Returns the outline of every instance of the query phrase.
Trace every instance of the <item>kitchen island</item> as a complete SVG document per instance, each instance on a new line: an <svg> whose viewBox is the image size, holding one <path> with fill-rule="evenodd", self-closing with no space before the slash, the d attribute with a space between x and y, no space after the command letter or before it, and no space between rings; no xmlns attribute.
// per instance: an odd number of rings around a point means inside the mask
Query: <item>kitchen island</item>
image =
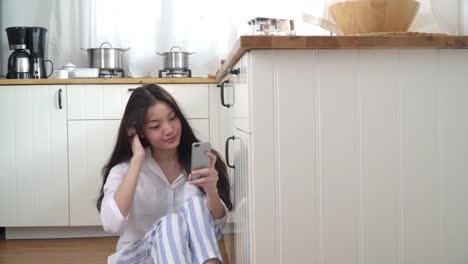
<svg viewBox="0 0 468 264"><path fill-rule="evenodd" d="M234 166L233 179L235 186L233 219L238 263L351 263L468 263L468 207L466 192L468 185L468 37L422 34L324 37L242 36L218 73L225 108L220 119L223 135L232 154L228 162Z"/></svg>
<svg viewBox="0 0 468 264"><path fill-rule="evenodd" d="M385 33L365 34L350 36L241 36L235 44L233 49L220 69L217 73L217 80L221 80L240 58L246 52L252 50L263 50L308 49L389 49L393 48L398 49L468 49L468 36L453 36L441 34L421 33L410 33L390 34Z"/></svg>

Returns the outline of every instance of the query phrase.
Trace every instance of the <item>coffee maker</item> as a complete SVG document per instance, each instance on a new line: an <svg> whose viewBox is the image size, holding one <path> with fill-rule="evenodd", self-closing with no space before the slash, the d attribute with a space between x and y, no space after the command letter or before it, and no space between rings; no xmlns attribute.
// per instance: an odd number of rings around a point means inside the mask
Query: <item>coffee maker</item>
<svg viewBox="0 0 468 264"><path fill-rule="evenodd" d="M8 61L8 68L7 79L27 79L31 78L30 67L30 54L26 51L27 47L27 27L10 27L6 29L10 49L15 51L9 56Z"/></svg>
<svg viewBox="0 0 468 264"><path fill-rule="evenodd" d="M45 50L45 40L47 29L40 27L10 27L6 29L10 49L15 51L9 56L8 63L8 68L7 79L44 79L50 77L53 71L53 63L49 60L44 60ZM47 62L51 63L51 71L48 75L46 72L45 63ZM29 48L30 54L25 50Z"/></svg>
<svg viewBox="0 0 468 264"><path fill-rule="evenodd" d="M52 61L48 60L44 60L45 54L45 42L47 29L42 27L27 27L27 46L30 51L30 68L31 78L38 79L44 79L50 77L53 71L53 65ZM51 65L51 72L48 74L46 73L45 62L49 62Z"/></svg>

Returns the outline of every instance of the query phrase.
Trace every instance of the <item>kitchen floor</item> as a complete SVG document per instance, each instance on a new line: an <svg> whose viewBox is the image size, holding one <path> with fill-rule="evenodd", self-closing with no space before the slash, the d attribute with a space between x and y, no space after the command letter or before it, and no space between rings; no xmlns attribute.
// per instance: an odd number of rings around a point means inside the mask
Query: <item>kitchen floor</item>
<svg viewBox="0 0 468 264"><path fill-rule="evenodd" d="M106 263L107 256L114 252L117 238L113 237L107 237L105 238L85 238L63 239L43 239L39 240L35 239L27 240L0 240L0 264L9 264L13 263L18 264L35 263L40 264L44 263L53 264L62 264L85 263L89 264L100 263ZM232 235L226 234L219 242L220 250L225 263L229 264L232 256L233 248L233 239Z"/></svg>

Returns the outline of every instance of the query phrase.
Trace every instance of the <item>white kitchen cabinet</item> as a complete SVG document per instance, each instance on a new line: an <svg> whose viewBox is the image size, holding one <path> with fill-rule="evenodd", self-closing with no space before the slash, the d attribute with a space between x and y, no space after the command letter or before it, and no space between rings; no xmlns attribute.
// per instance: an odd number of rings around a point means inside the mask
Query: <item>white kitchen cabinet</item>
<svg viewBox="0 0 468 264"><path fill-rule="evenodd" d="M99 214L96 208L96 203L102 183L102 177L101 170L110 157L115 142L120 121L126 104L131 93L128 89L138 87L134 85L75 85L67 87L69 91L68 100L71 108L68 113L68 131L70 176L70 226L95 226L100 224ZM210 140L210 134L208 85L177 85L162 85L178 101L179 105L186 116L196 135L202 140Z"/></svg>
<svg viewBox="0 0 468 264"><path fill-rule="evenodd" d="M252 191L250 187L252 183L251 172L249 165L253 164L250 159L251 155L251 134L242 131L237 129L233 129L228 145L228 151L232 153L228 156L230 165L234 167L232 171L232 195L233 203L235 206L230 215L230 222L233 226L234 243L236 250L235 256L237 263L253 263L251 248L253 235L250 224L252 212Z"/></svg>
<svg viewBox="0 0 468 264"><path fill-rule="evenodd" d="M0 132L0 170L0 226L7 227L7 237L36 238L44 237L79 236L91 233L97 236L98 228L93 232L76 228L86 226L91 227L100 225L96 204L102 182L101 170L110 156L125 105L130 95L129 88L135 88L140 85L24 85L0 86L0 116L5 124ZM197 136L202 140L210 140L211 131L217 131L217 123L210 122L209 101L209 84L174 84L164 86L176 99L187 117ZM51 228L55 228L51 236Z"/></svg>
<svg viewBox="0 0 468 264"><path fill-rule="evenodd" d="M68 99L67 97L69 107L67 116L68 120L117 119L121 119L125 108L126 103L131 93L128 89L138 87L135 85L69 85L68 88Z"/></svg>
<svg viewBox="0 0 468 264"><path fill-rule="evenodd" d="M72 85L68 86L69 91L68 100L69 107L68 112L68 120L117 119L121 119L125 108L126 103L131 93L129 89L141 86L141 85L128 84L124 85ZM171 84L169 85L160 85L164 88L172 95L181 107L187 118L200 118L204 119L208 118L209 109L208 100L208 84Z"/></svg>
<svg viewBox="0 0 468 264"><path fill-rule="evenodd" d="M251 82L254 78L250 52L243 56L233 69L240 69L240 74L236 75L230 74L225 79L229 85L225 85L226 103L231 107L224 109L225 115L224 120L228 120L229 124L222 130L225 141L232 136L236 139L228 141L228 156L233 157L235 169L231 170L231 180L234 209L230 216L233 226L235 245L235 263L274 263L277 256L275 252L275 232L276 224L274 210L277 206L271 199L275 194L276 189L272 180L274 173L274 167L271 162L275 159L275 153L272 145L274 128L272 124L267 124L270 120L268 109L272 109L273 100L262 100L261 104L254 106L253 96L258 96L254 90ZM253 125L252 118L254 113L263 116ZM262 81L269 82L262 75L258 75ZM257 129L257 134L252 134L253 128ZM270 94L264 94L269 98Z"/></svg>
<svg viewBox="0 0 468 264"><path fill-rule="evenodd" d="M227 82L225 84L225 98L230 110L228 115L232 126L240 129L246 132L251 132L250 114L251 110L250 94L251 90L249 88L249 75L247 69L250 57L247 52L238 62L233 69L236 71L239 70L239 74L229 74L228 78L226 78ZM260 75L259 78L263 78Z"/></svg>
<svg viewBox="0 0 468 264"><path fill-rule="evenodd" d="M70 218L70 226L100 225L100 220L96 205L102 183L102 177L101 170L110 157L111 152L116 139L117 132L120 124L120 120L85 120L81 121L68 121L69 151L69 166Z"/></svg>
<svg viewBox="0 0 468 264"><path fill-rule="evenodd" d="M67 158L66 87L58 85L38 85L36 86L0 86L0 118L2 122L0 133L0 226L8 227L35 226L68 226L68 169Z"/></svg>
<svg viewBox="0 0 468 264"><path fill-rule="evenodd" d="M247 153L232 142L236 162L249 164L236 166L234 177L234 221L236 236L236 263L397 263L465 263L468 259L468 205L465 201L468 187L468 100L466 66L468 50L406 49L310 50L254 50L246 53L235 68L240 67L242 84L234 84L235 105L241 97L247 105L230 113L235 136L250 142ZM245 173L248 180L244 180L240 173ZM247 197L248 202L240 198Z"/></svg>

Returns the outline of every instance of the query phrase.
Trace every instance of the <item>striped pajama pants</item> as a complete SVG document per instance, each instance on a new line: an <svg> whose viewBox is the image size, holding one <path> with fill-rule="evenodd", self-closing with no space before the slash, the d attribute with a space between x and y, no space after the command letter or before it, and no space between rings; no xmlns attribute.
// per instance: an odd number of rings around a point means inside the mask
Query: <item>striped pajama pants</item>
<svg viewBox="0 0 468 264"><path fill-rule="evenodd" d="M217 258L219 263L221 264L222 260L216 239L222 235L222 227L218 227L215 230L213 217L207 208L204 199L198 196L194 196L185 200L181 210L177 213L168 214L157 221L145 235L142 239L131 244L121 254L117 263L122 264L146 263L169 264L189 263L200 264L210 259Z"/></svg>

